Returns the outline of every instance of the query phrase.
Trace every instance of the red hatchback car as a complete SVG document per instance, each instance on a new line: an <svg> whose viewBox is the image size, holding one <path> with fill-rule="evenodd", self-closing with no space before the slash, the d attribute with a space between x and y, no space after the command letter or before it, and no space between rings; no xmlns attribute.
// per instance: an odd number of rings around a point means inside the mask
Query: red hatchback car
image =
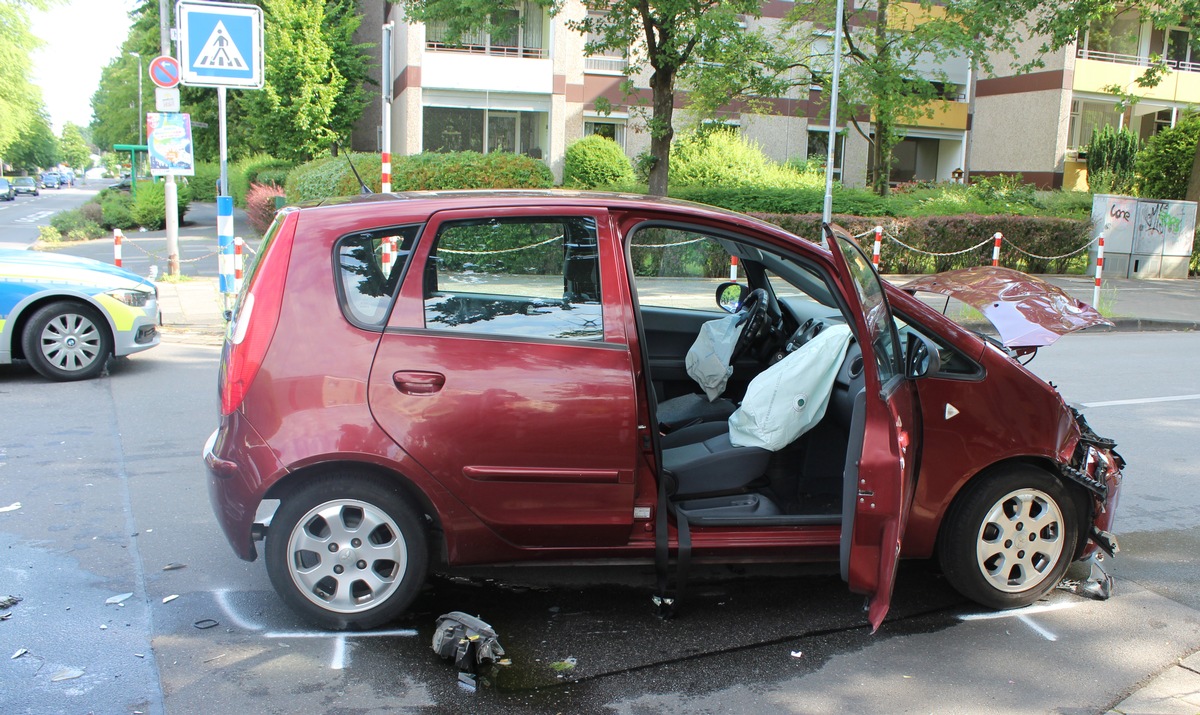
<svg viewBox="0 0 1200 715"><path fill-rule="evenodd" d="M598 559L688 559L838 562L850 589L869 597L869 620L876 629L888 610L898 557L938 558L949 581L967 597L997 609L1029 604L1057 585L1071 561L1116 548L1112 527L1123 461L1056 392L1015 359L1038 345L1009 345L961 327L924 302L880 279L864 251L841 228L826 226L823 247L751 217L689 203L620 195L555 192L463 192L379 195L280 211L233 311L219 376L221 424L205 446L211 502L235 554L254 561L261 539L271 580L284 601L314 622L330 628L370 628L394 618L412 602L431 566ZM698 384L701 361L716 368L716 380ZM1045 317L1016 307L1032 323ZM741 281L722 281L732 268Z"/></svg>

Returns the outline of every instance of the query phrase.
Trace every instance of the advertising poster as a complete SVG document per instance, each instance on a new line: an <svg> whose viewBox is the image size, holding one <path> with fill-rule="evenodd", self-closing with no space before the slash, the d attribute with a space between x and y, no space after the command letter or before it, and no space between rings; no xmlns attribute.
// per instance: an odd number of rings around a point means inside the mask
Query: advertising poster
<svg viewBox="0 0 1200 715"><path fill-rule="evenodd" d="M151 174L156 176L175 175L194 176L194 161L190 119L190 115L185 113L147 113L147 142Z"/></svg>

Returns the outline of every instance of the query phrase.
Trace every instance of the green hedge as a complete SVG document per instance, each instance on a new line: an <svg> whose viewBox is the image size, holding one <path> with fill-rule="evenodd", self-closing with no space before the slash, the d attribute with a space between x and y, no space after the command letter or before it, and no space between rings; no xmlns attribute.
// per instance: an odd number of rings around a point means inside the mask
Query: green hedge
<svg viewBox="0 0 1200 715"><path fill-rule="evenodd" d="M1012 245L1039 256L1059 256L1079 249L1090 241L1091 224L1088 220L1002 215L967 215L955 216L901 217L871 217L835 215L832 220L855 235L871 231L877 225L883 225L885 238L881 246L881 272L905 274L930 273L981 265L990 265L993 245L990 239L998 230L1012 246L1002 247L1001 265L1030 273L1066 273L1086 266L1087 252L1081 251L1069 257L1048 260L1035 258L1015 250ZM797 235L816 242L820 240L821 214L792 215L756 214L758 218L776 224ZM930 256L899 246L889 235L920 251L941 254L957 253L977 244L984 244L970 252L948 256ZM861 245L870 251L875 237L869 235L859 239Z"/></svg>
<svg viewBox="0 0 1200 715"><path fill-rule="evenodd" d="M217 186L220 176L220 167L218 163L204 162L198 162L195 167L195 175L187 178L193 200L198 202L215 203L217 194Z"/></svg>
<svg viewBox="0 0 1200 715"><path fill-rule="evenodd" d="M668 192L671 197L703 203L744 213L792 214L820 213L823 207L824 188L806 188L794 189L742 187L738 188L716 187L671 187ZM847 214L869 216L892 215L895 210L893 203L866 190L837 186L834 191L834 205L840 211Z"/></svg>
<svg viewBox="0 0 1200 715"><path fill-rule="evenodd" d="M429 153L392 158L392 191L524 188L548 188L553 186L553 176L546 164L527 156L503 152L483 154L475 152ZM371 190L377 192L381 190L381 159L379 154L350 153L337 157L325 157L301 165L288 174L285 190L288 202L319 201L333 197L359 194L362 190L349 165L350 161Z"/></svg>
<svg viewBox="0 0 1200 715"><path fill-rule="evenodd" d="M165 183L160 181L138 181L132 211L132 215L137 224L151 230L159 230L165 227ZM177 185L177 204L178 218L181 223L190 205L191 199L190 185Z"/></svg>
<svg viewBox="0 0 1200 715"><path fill-rule="evenodd" d="M633 170L629 159L621 148L615 141L599 135L590 135L572 143L567 148L564 161L564 185L591 189L596 187L630 183L634 181Z"/></svg>

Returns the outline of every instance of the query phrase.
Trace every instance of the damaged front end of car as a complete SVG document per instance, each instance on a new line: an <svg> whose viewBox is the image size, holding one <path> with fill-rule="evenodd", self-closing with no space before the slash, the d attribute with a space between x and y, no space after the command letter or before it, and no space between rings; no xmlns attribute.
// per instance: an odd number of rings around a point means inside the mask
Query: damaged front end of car
<svg viewBox="0 0 1200 715"><path fill-rule="evenodd" d="M1070 411L1080 432L1068 462L1059 462L1058 467L1063 478L1082 487L1090 497L1086 534L1076 558L1091 567L1085 580L1070 583L1070 589L1080 594L1103 601L1111 595L1112 581L1103 564L1105 556L1112 557L1119 551L1119 544L1113 532L1125 461L1115 450L1116 441L1097 435L1079 409L1071 406Z"/></svg>

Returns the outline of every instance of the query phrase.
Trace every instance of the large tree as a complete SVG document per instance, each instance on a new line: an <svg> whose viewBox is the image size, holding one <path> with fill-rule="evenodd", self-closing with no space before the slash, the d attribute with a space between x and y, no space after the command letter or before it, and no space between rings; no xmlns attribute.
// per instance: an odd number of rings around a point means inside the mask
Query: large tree
<svg viewBox="0 0 1200 715"><path fill-rule="evenodd" d="M29 81L32 74L31 54L41 43L31 32L28 9L45 10L51 4L49 0L0 0L0 157L9 161L9 149L18 139L23 129L29 126L37 117L42 105L40 91Z"/></svg>
<svg viewBox="0 0 1200 715"><path fill-rule="evenodd" d="M58 141L54 134L44 108L39 108L31 120L21 127L17 140L9 146L7 160L16 168L30 172L55 166L60 160Z"/></svg>
<svg viewBox="0 0 1200 715"><path fill-rule="evenodd" d="M654 195L665 195L667 188L677 84L703 61L716 61L729 43L744 35L743 16L759 17L762 5L761 0L581 0L588 13L585 17L568 19L567 26L588 36L585 51L590 54L621 53L628 59L625 88L627 98L636 106L646 99L637 90L631 78L648 71L650 89L648 127L650 131L652 166L649 176L649 192ZM445 23L451 41L468 32L480 30L503 33L517 21L513 0L393 0L404 6L407 16L417 21ZM557 14L562 8L562 0L539 0L538 4Z"/></svg>
<svg viewBox="0 0 1200 715"><path fill-rule="evenodd" d="M91 151L79 126L67 121L63 127L59 141L59 154L62 162L73 168L84 170L90 168Z"/></svg>

